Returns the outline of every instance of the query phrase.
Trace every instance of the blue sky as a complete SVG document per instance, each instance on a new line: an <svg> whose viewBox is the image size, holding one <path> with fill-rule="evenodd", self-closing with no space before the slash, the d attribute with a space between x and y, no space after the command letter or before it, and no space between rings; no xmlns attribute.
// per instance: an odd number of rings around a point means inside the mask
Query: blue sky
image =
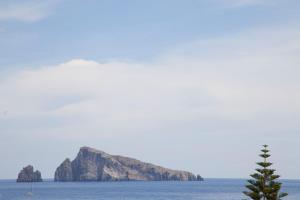
<svg viewBox="0 0 300 200"><path fill-rule="evenodd" d="M66 0L67 1L1 1L2 10L10 9L14 12L14 7L18 7L17 11L28 10L22 15L14 17L1 18L1 54L1 68L12 66L36 65L61 62L75 58L81 58L97 60L117 59L150 60L177 45L195 40L235 34L242 31L269 26L276 24L297 23L299 16L298 7L299 1L284 1L222 0L200 1L145 1L91 1L87 2ZM36 16L30 16L37 12Z"/></svg>
<svg viewBox="0 0 300 200"><path fill-rule="evenodd" d="M74 158L79 147L87 145L115 154L123 154L168 167L189 170L207 177L246 177L254 169L260 144L269 143L274 151L274 163L284 178L299 178L299 142L300 106L299 55L300 51L299 0L228 0L178 1L171 0L155 1L92 1L61 0L47 1L0 1L0 90L1 94L0 107L0 160L7 160L1 167L0 178L15 178L19 168L31 163L41 170L44 177L52 177L55 169L65 157Z"/></svg>

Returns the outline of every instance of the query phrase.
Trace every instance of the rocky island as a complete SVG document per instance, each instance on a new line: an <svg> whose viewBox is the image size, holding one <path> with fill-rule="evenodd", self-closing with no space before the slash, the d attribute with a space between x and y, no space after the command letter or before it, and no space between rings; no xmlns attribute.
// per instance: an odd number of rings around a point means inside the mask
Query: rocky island
<svg viewBox="0 0 300 200"><path fill-rule="evenodd" d="M70 162L70 159L65 159L61 164L56 170L54 180L57 181L130 181L132 180L139 181L199 181L203 179L200 175L196 176L190 172L169 169L159 166L148 163L143 162L132 158L121 156L115 155L111 155L99 150L94 149L89 147L82 147L74 160Z"/></svg>
<svg viewBox="0 0 300 200"><path fill-rule="evenodd" d="M33 166L29 165L25 167L19 172L17 180L17 182L42 182L41 172L37 170L35 172Z"/></svg>

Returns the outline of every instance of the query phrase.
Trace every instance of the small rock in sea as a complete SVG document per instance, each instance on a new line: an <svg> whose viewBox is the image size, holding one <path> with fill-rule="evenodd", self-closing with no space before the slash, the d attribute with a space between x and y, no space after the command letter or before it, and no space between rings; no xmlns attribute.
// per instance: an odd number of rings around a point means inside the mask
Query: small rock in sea
<svg viewBox="0 0 300 200"><path fill-rule="evenodd" d="M204 181L203 177L202 177L199 175L198 174L196 178L198 182L199 181Z"/></svg>
<svg viewBox="0 0 300 200"><path fill-rule="evenodd" d="M17 180L17 182L41 182L43 181L41 176L41 172L37 170L35 172L33 166L29 165L25 167L19 172Z"/></svg>

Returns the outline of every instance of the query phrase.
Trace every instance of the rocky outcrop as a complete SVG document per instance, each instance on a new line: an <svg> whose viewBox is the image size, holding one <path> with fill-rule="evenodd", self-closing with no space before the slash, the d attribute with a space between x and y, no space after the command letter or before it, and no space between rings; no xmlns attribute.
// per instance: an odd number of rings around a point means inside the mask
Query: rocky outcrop
<svg viewBox="0 0 300 200"><path fill-rule="evenodd" d="M73 176L71 162L69 159L66 159L57 169L55 172L55 180L64 181L73 181ZM62 177L64 178L61 178Z"/></svg>
<svg viewBox="0 0 300 200"><path fill-rule="evenodd" d="M19 172L17 180L17 182L42 182L41 172L37 170L35 172L33 166L29 165L25 167Z"/></svg>
<svg viewBox="0 0 300 200"><path fill-rule="evenodd" d="M202 177L199 175L198 174L196 178L198 182L199 181L204 181L203 177Z"/></svg>
<svg viewBox="0 0 300 200"><path fill-rule="evenodd" d="M76 158L71 162L68 158L56 169L55 176L55 181L127 181L131 180L154 181L195 181L200 179L197 177L193 174L189 172L169 169L154 165L149 163L145 163L135 159L121 156L114 156L98 150L87 147L82 147L79 152Z"/></svg>

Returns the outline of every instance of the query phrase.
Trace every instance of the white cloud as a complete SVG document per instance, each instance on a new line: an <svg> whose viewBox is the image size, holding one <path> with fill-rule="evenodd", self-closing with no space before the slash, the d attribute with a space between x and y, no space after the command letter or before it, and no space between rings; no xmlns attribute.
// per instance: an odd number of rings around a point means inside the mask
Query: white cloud
<svg viewBox="0 0 300 200"><path fill-rule="evenodd" d="M154 126L160 126L163 121L181 122L187 120L205 120L209 119L217 122L228 121L237 122L247 120L260 124L261 117L266 118L264 125L267 129L278 122L282 122L279 127L283 129L292 129L297 127L291 127L288 121L291 117L300 116L300 96L298 92L300 88L300 83L298 78L299 70L298 66L300 62L298 57L300 45L296 29L290 32L280 32L274 37L269 37L268 32L253 33L250 37L242 35L234 38L220 39L208 41L199 41L179 48L153 64L140 63L118 62L100 63L93 61L76 59L54 66L48 66L35 70L28 70L13 74L2 81L0 87L1 97L0 104L10 113L4 117L16 118L45 116L70 121L78 119L87 121L86 126L97 125L97 121L103 122L98 128L105 127L107 134L115 129L114 124L121 124L125 126L138 122L142 131ZM208 125L207 129L215 129L215 126ZM276 121L271 120L275 115ZM193 125L197 128L197 122Z"/></svg>
<svg viewBox="0 0 300 200"><path fill-rule="evenodd" d="M34 1L30 0L32 1L14 2L15 1L9 2L4 4L4 3L0 4L0 21L3 20L14 20L26 22L33 22L41 20L50 14L50 11L53 5L53 4L57 2L56 0L52 1Z"/></svg>
<svg viewBox="0 0 300 200"><path fill-rule="evenodd" d="M76 59L52 66L48 66L16 72L0 79L0 107L6 114L0 116L1 142L11 138L11 144L18 138L22 144L24 138L35 147L39 140L55 141L55 145L63 140L62 149L67 142L80 145L97 144L113 149L118 153L122 146L134 155L144 159L145 154L154 156L153 151L168 151L181 168L200 172L208 176L245 176L249 171L252 161L246 157L253 154L246 149L266 142L285 155L292 155L292 151L298 152L300 147L282 148L299 141L300 107L300 67L300 48L299 29L295 28L278 29L274 28L268 30L243 33L234 36L203 41L195 41L189 44L179 46L152 63L127 62L119 61L102 63L83 59ZM203 159L195 160L196 156L200 158L216 157L226 153L236 153L236 148L240 151L234 156L211 160L209 165L203 165ZM278 168L289 177L297 177L298 170L288 170L282 165ZM218 174L211 171L211 166L218 166L225 163L228 165ZM298 169L300 165L295 156L286 161ZM236 162L243 163L239 172L233 171ZM51 158L46 157L49 161L57 159L56 155L48 154ZM165 158L157 156L160 163L164 165ZM209 153L201 150L203 147L212 149ZM137 152L140 144L145 151ZM194 163L192 167L183 159L189 159L190 163ZM56 164L47 163L46 167ZM164 142L173 143L167 146ZM176 154L183 156L179 159Z"/></svg>

